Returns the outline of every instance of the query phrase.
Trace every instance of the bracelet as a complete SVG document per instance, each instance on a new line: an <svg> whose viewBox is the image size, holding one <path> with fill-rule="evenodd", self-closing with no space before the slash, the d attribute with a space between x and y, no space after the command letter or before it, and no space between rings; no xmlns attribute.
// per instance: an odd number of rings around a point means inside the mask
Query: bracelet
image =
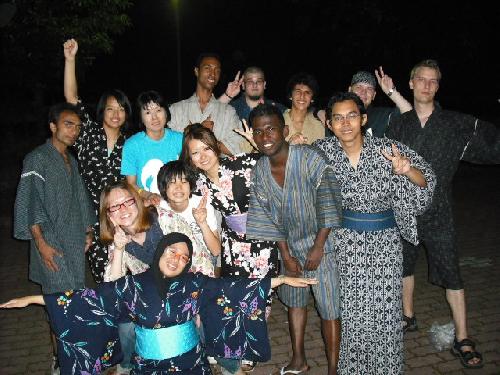
<svg viewBox="0 0 500 375"><path fill-rule="evenodd" d="M389 96L389 97L393 94L396 89L397 88L393 87L387 92L387 96Z"/></svg>
<svg viewBox="0 0 500 375"><path fill-rule="evenodd" d="M232 100L234 97L227 94L227 92L223 93L230 99Z"/></svg>
<svg viewBox="0 0 500 375"><path fill-rule="evenodd" d="M139 195L140 197L141 194L144 190L145 189L139 188L137 191L137 192Z"/></svg>

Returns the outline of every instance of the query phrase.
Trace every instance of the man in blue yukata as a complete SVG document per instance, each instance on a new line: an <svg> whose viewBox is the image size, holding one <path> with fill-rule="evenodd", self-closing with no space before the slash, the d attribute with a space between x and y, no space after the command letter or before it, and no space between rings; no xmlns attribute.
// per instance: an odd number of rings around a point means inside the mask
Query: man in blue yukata
<svg viewBox="0 0 500 375"><path fill-rule="evenodd" d="M256 147L263 155L253 169L251 192L247 223L247 237L273 241L277 241L280 250L283 275L303 275L307 277L316 277L320 282L313 287L300 290L280 287L278 292L281 300L288 308L288 316L293 355L289 364L281 369L281 374L299 374L309 369L305 355L304 342L308 301L311 290L321 319L322 329L328 363L328 374L335 374L338 360L340 336L338 276L331 229L341 226L341 193L332 170L321 151L308 145L290 145L285 141L288 131L281 112L276 106L261 104L251 111L249 118Z"/></svg>

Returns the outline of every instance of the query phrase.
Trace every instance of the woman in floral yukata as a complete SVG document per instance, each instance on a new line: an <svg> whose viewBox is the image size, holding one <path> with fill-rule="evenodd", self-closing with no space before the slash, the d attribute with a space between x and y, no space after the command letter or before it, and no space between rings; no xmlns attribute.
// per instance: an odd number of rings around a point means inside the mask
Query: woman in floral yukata
<svg viewBox="0 0 500 375"><path fill-rule="evenodd" d="M252 240L246 239L246 216L248 211L250 179L251 170L260 156L258 153L241 154L233 157L219 158L221 153L216 139L213 132L199 124L192 124L185 128L181 158L186 164L195 168L199 172L195 194L208 195L212 205L222 214L222 239L223 249L221 261L221 276L236 276L254 278L259 278L267 276L274 276L278 274L278 252L275 242Z"/></svg>
<svg viewBox="0 0 500 375"><path fill-rule="evenodd" d="M263 312L270 289L285 283L297 287L305 287L318 282L313 279L283 277L258 279L228 278L215 279L201 274L188 273L192 252L191 240L184 234L172 232L162 238L157 248L151 269L141 274L126 276L114 282L101 284L97 289L86 289L57 294L29 296L15 299L1 305L0 308L18 308L33 304L45 305L57 338L62 374L99 374L121 359L116 322L126 316L131 316L135 323L137 336L132 374L169 374L173 372L188 374L210 374L211 370L207 362L205 353L230 358L248 357L260 361L267 361L271 354ZM205 325L206 348L202 348L193 318L198 312L203 320L212 322Z"/></svg>

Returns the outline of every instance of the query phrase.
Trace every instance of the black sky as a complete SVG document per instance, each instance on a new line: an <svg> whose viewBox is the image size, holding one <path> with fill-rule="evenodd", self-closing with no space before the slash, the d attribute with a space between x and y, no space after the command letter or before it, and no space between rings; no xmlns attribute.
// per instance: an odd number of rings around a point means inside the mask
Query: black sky
<svg viewBox="0 0 500 375"><path fill-rule="evenodd" d="M346 89L352 74L358 70L372 70L381 64L394 80L399 90L409 98L408 75L412 65L425 58L437 58L444 73L438 99L446 107L470 113L498 112L500 92L500 76L496 56L500 40L498 26L500 12L497 6L483 6L477 2L456 3L448 2L420 2L366 1L324 1L274 0L234 1L212 0L180 0L180 26L182 81L182 97L190 96L194 89L193 65L197 55L204 51L216 51L222 56L223 76L217 89L221 93L236 71L251 65L258 65L264 68L268 84L267 96L285 102L285 83L294 72L307 71L316 76L320 84L320 95L323 101L334 91ZM124 34L117 38L113 55L97 57L92 67L87 70L81 90L93 98L108 87L122 88L133 100L141 90L158 89L172 102L178 100L175 14L170 0L146 0L136 2L131 12L133 26ZM387 99L380 94L375 101L385 105Z"/></svg>

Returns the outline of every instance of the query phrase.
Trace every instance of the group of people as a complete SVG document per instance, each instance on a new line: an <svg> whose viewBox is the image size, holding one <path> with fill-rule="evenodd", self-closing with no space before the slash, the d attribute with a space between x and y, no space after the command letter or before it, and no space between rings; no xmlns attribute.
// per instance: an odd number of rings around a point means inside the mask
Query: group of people
<svg viewBox="0 0 500 375"><path fill-rule="evenodd" d="M435 60L423 60L412 69L409 84L414 96L412 105L396 89L391 78L380 68L374 72L355 72L346 91L333 94L325 110L313 107L319 88L314 76L302 72L292 77L287 90L291 109L265 97L266 80L262 68L250 67L236 76L218 100L212 94L221 74L221 59L215 54L201 54L194 68L196 90L192 97L169 106L156 90L139 94L137 104L143 130L129 137L126 129L133 111L127 96L118 89L102 94L94 121L78 96L75 63L78 45L74 39L65 43L64 91L67 102L53 106L48 116L52 137L25 157L15 204L14 236L30 241L30 279L41 285L43 295L13 299L0 307L23 307L32 303L46 305L55 343L54 367L60 366L61 373L98 373L119 362L119 373L210 373L209 359L216 360L227 373L243 373L271 357L266 325L274 289L287 310L293 357L279 374L297 374L309 371L304 346L308 300L312 293L320 317L329 374L383 374L404 372L403 333L418 329L413 304L414 268L421 243L427 249L430 282L445 288L457 332L452 351L467 368L483 367L483 358L467 334L465 298L459 267L451 210L451 181L461 159L481 163L500 163L500 133L494 125L460 113L443 110L435 100L442 74ZM396 104L393 108L373 107L377 86ZM85 253L96 282L101 284L95 289L85 288Z"/></svg>

